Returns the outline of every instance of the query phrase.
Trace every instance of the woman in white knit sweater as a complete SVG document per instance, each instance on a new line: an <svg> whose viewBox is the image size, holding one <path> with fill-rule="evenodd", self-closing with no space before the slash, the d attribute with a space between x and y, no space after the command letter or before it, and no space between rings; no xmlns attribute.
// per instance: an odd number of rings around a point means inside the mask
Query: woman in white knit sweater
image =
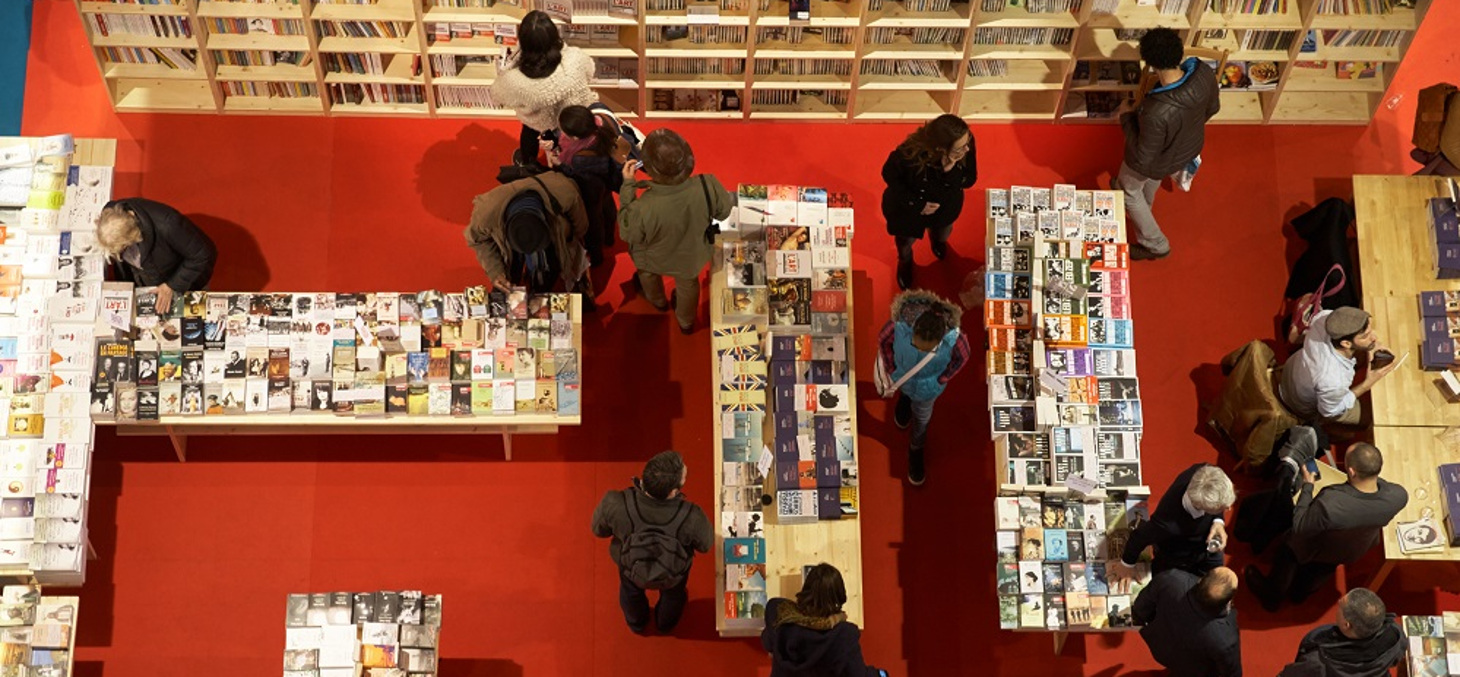
<svg viewBox="0 0 1460 677"><path fill-rule="evenodd" d="M594 71L593 59L577 47L565 46L555 25L547 14L535 10L524 16L518 31L520 50L510 56L490 91L492 97L498 104L512 108L522 124L518 150L513 160L524 165L536 163L541 133L556 129L558 116L563 108L575 105L586 106L597 101L597 94L588 86Z"/></svg>

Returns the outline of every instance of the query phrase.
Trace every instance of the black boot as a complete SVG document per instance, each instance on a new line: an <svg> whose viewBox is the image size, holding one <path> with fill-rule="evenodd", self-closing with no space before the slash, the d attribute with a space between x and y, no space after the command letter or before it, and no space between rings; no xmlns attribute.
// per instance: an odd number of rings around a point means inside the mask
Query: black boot
<svg viewBox="0 0 1460 677"><path fill-rule="evenodd" d="M912 281L913 265L911 262L899 262L897 269L897 281L900 289L905 291L911 287L913 283Z"/></svg>
<svg viewBox="0 0 1460 677"><path fill-rule="evenodd" d="M924 484L926 473L924 451L921 449L909 449L908 472L908 482L914 486L920 486Z"/></svg>

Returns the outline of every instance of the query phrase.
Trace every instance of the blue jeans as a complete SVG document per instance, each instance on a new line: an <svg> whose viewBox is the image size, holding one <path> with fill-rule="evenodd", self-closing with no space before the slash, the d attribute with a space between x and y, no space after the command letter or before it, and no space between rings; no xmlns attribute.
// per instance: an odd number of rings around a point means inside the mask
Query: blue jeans
<svg viewBox="0 0 1460 677"><path fill-rule="evenodd" d="M905 395L900 395L899 408L905 402L911 413L910 438L909 447L911 451L921 451L924 446L927 430L933 411L936 398L919 401Z"/></svg>

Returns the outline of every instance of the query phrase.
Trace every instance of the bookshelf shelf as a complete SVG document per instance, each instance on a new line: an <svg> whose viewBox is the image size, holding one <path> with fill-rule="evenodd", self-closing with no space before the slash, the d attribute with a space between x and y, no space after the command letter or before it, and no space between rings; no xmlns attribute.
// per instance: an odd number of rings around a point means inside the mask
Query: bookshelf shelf
<svg viewBox="0 0 1460 677"><path fill-rule="evenodd" d="M228 96L224 102L224 113L280 114L302 114L323 115L324 111L323 100L319 97L274 97Z"/></svg>
<svg viewBox="0 0 1460 677"><path fill-rule="evenodd" d="M1382 14L1318 15L1317 0L1290 0L1279 14L1213 11L1208 0L1194 0L1183 14L1162 14L1157 7L1121 0L1112 14L1094 14L1092 8L1062 13L1030 13L1023 4L983 12L983 0L958 1L946 12L910 11L920 3L884 0L873 10L869 1L813 0L810 21L790 21L788 0L744 0L739 11L692 19L685 10L651 12L638 0L636 16L578 14L566 39L596 59L616 59L641 73L635 85L611 80L590 83L599 96L629 114L656 118L914 120L950 111L973 120L1065 120L1066 102L1077 95L1131 91L1125 87L1070 82L1073 61L1139 61L1137 41L1117 39L1117 31L1164 26L1178 30L1187 44L1227 51L1229 62L1275 61L1285 74L1276 91L1223 93L1227 108L1217 121L1252 123L1355 123L1372 115L1390 81L1408 46L1434 0L1418 0L1416 8ZM322 66L325 53L415 56L428 68L432 56L499 57L506 47L482 35L437 41L439 25L517 23L533 3L479 7L436 6L458 0L380 0L373 4L311 0L273 2L182 0L166 5L118 4L93 0L75 0L100 71L119 110L174 110L180 112L289 112L297 106L229 101L220 83L240 81L314 83L324 95L321 107L326 115L435 115L443 117L505 117L502 111L439 104L464 102L451 95L477 96L474 91L440 90L434 85L482 89L496 80L496 71L486 64L458 64L462 71L441 79L404 70L413 59L400 59L382 75L330 74ZM672 89L850 91L850 105L758 105L742 100L739 111L646 111L654 93ZM426 90L426 104L360 106L332 101L334 84L410 85ZM101 32L91 18L110 14L120 22L142 17L190 20L198 35L184 38ZM745 76L648 76L648 59L744 59ZM1372 62L1382 65L1374 78L1347 80L1294 68L1295 61ZM303 35L215 33L214 22L253 21L302 23ZM850 75L887 68L864 68L865 64L894 61L937 61L943 76ZM1393 46L1330 46L1359 36L1324 35L1325 31L1398 30ZM668 26L686 26L693 37L729 40L725 42L658 41ZM165 50L198 50L196 71L170 70L180 55ZM399 38L321 34L368 31L398 31ZM947 29L944 43L912 42L928 38L927 29ZM1298 51L1310 29L1319 37L1315 52ZM896 72L933 72L927 65L907 63ZM273 62L275 58L307 65L224 65ZM850 74L786 75L828 70ZM1286 36L1253 35L1254 31L1289 32ZM703 32L714 25L728 27L726 33ZM1244 41L1270 49L1239 49ZM287 24L261 29L286 32Z"/></svg>

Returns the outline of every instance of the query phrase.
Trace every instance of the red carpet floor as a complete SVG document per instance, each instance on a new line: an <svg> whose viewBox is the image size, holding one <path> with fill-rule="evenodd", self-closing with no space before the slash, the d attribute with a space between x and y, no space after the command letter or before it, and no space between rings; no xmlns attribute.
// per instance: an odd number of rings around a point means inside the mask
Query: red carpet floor
<svg viewBox="0 0 1460 677"><path fill-rule="evenodd" d="M626 291L633 267L623 253L597 274L606 308L587 323L584 425L554 438L520 439L514 463L503 463L498 440L462 437L198 438L181 465L164 441L99 435L91 534L99 553L82 594L79 675L253 677L279 671L286 592L417 587L446 595L443 677L585 675L767 675L770 664L756 641L718 639L713 631L712 566L703 558L692 575L690 610L676 638L639 638L625 629L616 602L616 576L604 546L587 531L591 512L604 491L623 486L652 452L675 447L690 459L688 494L705 505L712 501L708 335L680 336L669 319ZM473 196L488 189L515 141L516 125L455 120L264 118L113 113L71 1L37 0L23 130L120 139L117 195L138 194L172 203L198 220L223 251L214 289L306 291L459 288L483 279L461 236ZM1460 23L1460 2L1437 2L1394 86L1373 124L1364 127L1222 127L1210 129L1203 170L1192 195L1161 194L1156 207L1176 250L1170 259L1136 266L1133 298L1146 409L1145 470L1157 490L1191 462L1220 458L1201 433L1199 397L1217 384L1215 364L1225 352L1254 337L1269 337L1292 249L1284 221L1317 199L1350 193L1350 174L1413 172L1406 155L1416 90L1455 71L1457 50L1441 29ZM917 490L904 484L905 444L882 401L864 401L859 434L864 483L865 655L897 675L1140 675L1157 667L1134 634L1073 639L1060 657L1052 654L1050 635L1000 632L993 595L991 490L993 474L980 363L971 366L940 401L931 433L930 480ZM870 374L873 339L893 290L893 250L877 212L880 163L909 126L674 123L697 149L701 167L727 182L822 184L855 195L861 228L855 246L859 371ZM980 181L955 234L951 259L918 272L919 283L951 296L981 260L983 187L1073 182L1088 188L1118 166L1121 140L1114 126L977 126ZM1273 618L1239 595L1247 673L1274 675L1309 627L1330 618L1336 590ZM1404 569L1382 591L1402 614L1460 607L1455 596L1435 591L1440 572ZM1374 557L1355 567L1359 583L1378 566ZM1249 558L1238 546L1237 569Z"/></svg>

